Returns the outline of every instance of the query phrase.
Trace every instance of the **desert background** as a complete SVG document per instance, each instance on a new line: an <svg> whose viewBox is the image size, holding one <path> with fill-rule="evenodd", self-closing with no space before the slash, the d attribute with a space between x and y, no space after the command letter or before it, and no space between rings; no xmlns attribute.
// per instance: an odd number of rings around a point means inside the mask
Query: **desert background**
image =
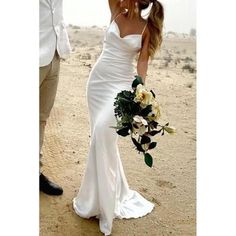
<svg viewBox="0 0 236 236"><path fill-rule="evenodd" d="M196 235L196 45L195 32L193 31L189 34L178 34L174 32L165 33L162 49L156 56L149 66L147 81L147 88L154 90L160 103L163 123L167 121L178 130L175 135L165 135L158 139L158 148L153 151L154 163L153 168L146 167L142 156L135 151L129 138L119 138L119 144L121 156L125 172L130 188L136 190L149 200L155 203L155 210L143 218L124 220L114 220L112 235L117 236L165 236L169 235L180 236L187 236ZM42 169L44 174L64 188L64 194L58 197L48 196L40 192L40 236L91 236L102 235L99 230L98 221L94 219L83 219L76 215L72 208L72 199L77 194L85 168L89 144L89 131L88 114L86 98L86 85L91 68L101 53L103 38L106 28L92 27L80 27L69 24L68 31L73 53L66 61L62 61L57 95L56 100L47 124L43 150L44 156L43 161L44 165Z"/></svg>

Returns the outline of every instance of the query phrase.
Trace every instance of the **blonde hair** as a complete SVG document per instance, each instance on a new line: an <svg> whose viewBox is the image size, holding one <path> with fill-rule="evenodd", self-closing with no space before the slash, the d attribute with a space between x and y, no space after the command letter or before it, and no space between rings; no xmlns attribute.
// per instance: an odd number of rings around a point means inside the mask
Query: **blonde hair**
<svg viewBox="0 0 236 236"><path fill-rule="evenodd" d="M140 10L143 10L149 7L149 6L152 2L152 6L147 20L148 22L148 26L150 33L149 50L148 48L149 56L153 59L156 52L160 47L162 43L163 38L162 34L164 17L164 9L162 5L159 1L155 0L129 0L128 5L128 17L132 18L134 16L135 12L135 2L137 2Z"/></svg>
<svg viewBox="0 0 236 236"><path fill-rule="evenodd" d="M148 18L148 27L150 31L149 51L149 56L150 54L151 59L153 59L156 52L156 51L160 49L162 43L163 37L162 31L163 31L164 11L162 4L158 1L157 0L153 0L152 3L153 4ZM140 0L142 1L144 0Z"/></svg>

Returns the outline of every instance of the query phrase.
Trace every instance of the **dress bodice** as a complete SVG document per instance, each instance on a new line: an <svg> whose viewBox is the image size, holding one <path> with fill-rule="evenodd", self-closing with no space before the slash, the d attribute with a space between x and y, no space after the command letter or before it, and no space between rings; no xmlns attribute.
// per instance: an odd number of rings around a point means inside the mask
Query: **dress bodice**
<svg viewBox="0 0 236 236"><path fill-rule="evenodd" d="M111 81L112 86L116 86L121 83L122 85L122 89L126 89L130 88L130 86L136 73L135 65L134 60L141 48L142 42L142 34L131 34L121 37L119 27L115 20L113 20L105 33L104 40L103 49L101 54L90 73L90 81L94 81L98 82L98 78L100 78L99 83L106 81L106 84Z"/></svg>
<svg viewBox="0 0 236 236"><path fill-rule="evenodd" d="M141 47L142 41L142 34L130 34L123 37L120 36L120 32L119 27L116 22L117 21L113 20L107 30L104 39L103 53L103 57L107 57L111 60L118 60L119 62L123 62L122 61L127 63L132 62L134 58L137 54Z"/></svg>

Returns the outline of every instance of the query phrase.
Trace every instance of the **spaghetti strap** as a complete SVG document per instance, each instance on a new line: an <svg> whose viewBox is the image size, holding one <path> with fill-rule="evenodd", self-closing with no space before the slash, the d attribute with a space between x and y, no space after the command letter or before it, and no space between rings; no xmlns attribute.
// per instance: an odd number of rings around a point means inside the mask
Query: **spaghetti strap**
<svg viewBox="0 0 236 236"><path fill-rule="evenodd" d="M111 23L115 21L118 17L119 16L122 14L121 12L119 13L111 20L110 24L111 26Z"/></svg>
<svg viewBox="0 0 236 236"><path fill-rule="evenodd" d="M113 20L114 21L123 13L121 12L115 16Z"/></svg>
<svg viewBox="0 0 236 236"><path fill-rule="evenodd" d="M146 23L141 34L142 36L146 28L148 23Z"/></svg>

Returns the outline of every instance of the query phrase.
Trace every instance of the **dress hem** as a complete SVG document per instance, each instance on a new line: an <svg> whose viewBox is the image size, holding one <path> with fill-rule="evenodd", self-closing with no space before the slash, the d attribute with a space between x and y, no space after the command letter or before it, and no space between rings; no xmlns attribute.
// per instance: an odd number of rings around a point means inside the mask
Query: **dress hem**
<svg viewBox="0 0 236 236"><path fill-rule="evenodd" d="M152 209L150 209L145 213L138 216L122 216L116 215L112 218L115 219L135 219L143 217L149 214L154 210L155 206L154 203L151 208ZM99 214L92 215L90 216L86 216L80 213L77 208L75 204L76 199L74 197L73 202L73 208L76 214L81 217L87 219L91 219L89 218L96 217L98 220L99 218Z"/></svg>

